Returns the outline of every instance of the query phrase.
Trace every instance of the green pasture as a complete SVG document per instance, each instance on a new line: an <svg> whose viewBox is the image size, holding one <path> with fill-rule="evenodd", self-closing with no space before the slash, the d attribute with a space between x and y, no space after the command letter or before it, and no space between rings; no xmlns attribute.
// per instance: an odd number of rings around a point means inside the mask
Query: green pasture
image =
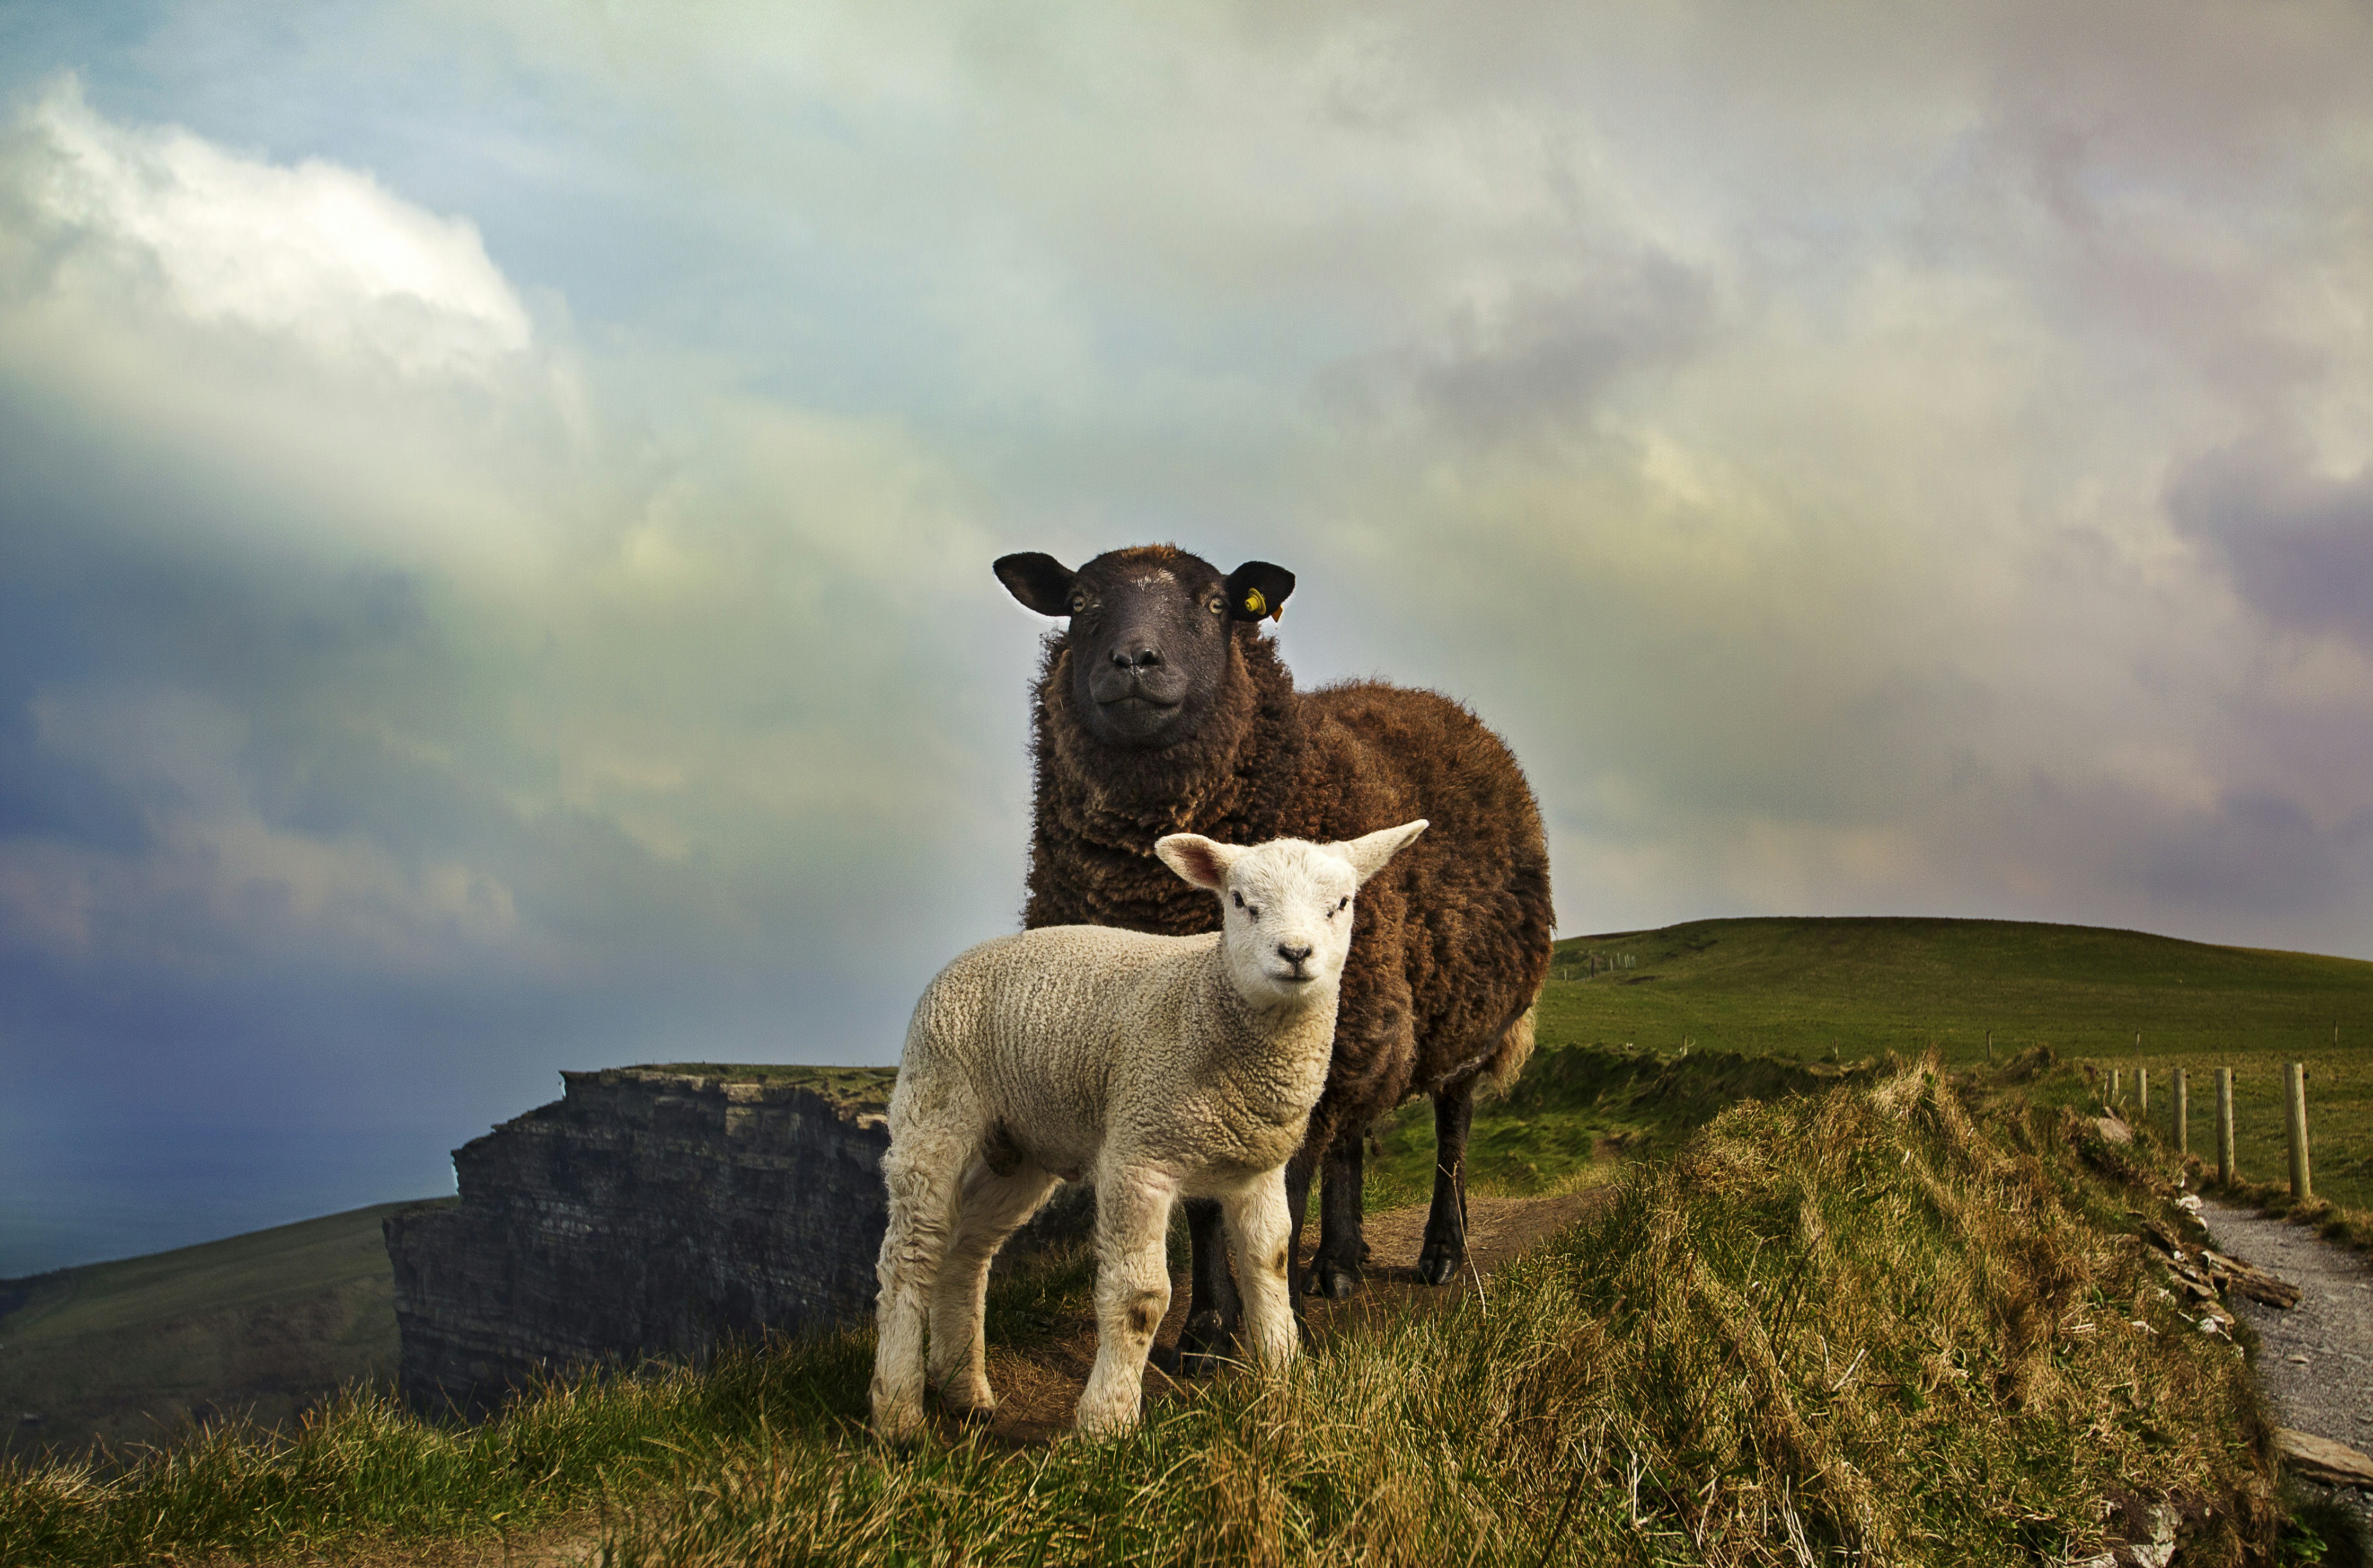
<svg viewBox="0 0 2373 1568"><path fill-rule="evenodd" d="M392 1379L399 1349L391 1266L381 1236L380 1220L402 1204L383 1204L157 1254L70 1269L0 1283L0 1449L76 1448L97 1437L114 1443L161 1441L193 1415L215 1413L275 1423L346 1383Z"/></svg>
<svg viewBox="0 0 2373 1568"><path fill-rule="evenodd" d="M1965 920L1763 918L1702 922L1561 941L1538 1010L1539 1052L1507 1102L1478 1108L1470 1179L1478 1191L1520 1192L1589 1177L1608 1156L1689 1130L1718 1109L1642 1092L1630 1061L1671 1061L1682 1052L1772 1059L1762 1070L1734 1069L1739 1093L1762 1098L1792 1085L1801 1065L1935 1051L1950 1065L1983 1062L1990 1030L1998 1060L2039 1044L2098 1073L2103 1092L2115 1067L2132 1109L2136 1066L2152 1071L2154 1119L2166 1126L2174 1067L2191 1074L2191 1147L2213 1159L2214 1067L2235 1068L2237 1139L2243 1175L2278 1180L2285 1169L2279 1063L2307 1062L2316 1191L2350 1207L2373 1209L2373 961L2197 944L2147 934L2065 925ZM1431 1177L1432 1140L1430 1109L1415 1104L1378 1132L1387 1156L1370 1172L1372 1198L1408 1202Z"/></svg>

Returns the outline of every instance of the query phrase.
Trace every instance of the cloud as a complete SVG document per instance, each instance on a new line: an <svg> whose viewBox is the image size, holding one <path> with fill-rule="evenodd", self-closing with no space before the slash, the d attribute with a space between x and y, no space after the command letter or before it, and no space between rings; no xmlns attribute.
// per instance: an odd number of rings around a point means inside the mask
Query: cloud
<svg viewBox="0 0 2373 1568"><path fill-rule="evenodd" d="M2188 467L2169 492L2168 511L2180 528L2215 555L2243 599L2276 628L2310 634L2338 633L2373 652L2373 466L2340 476L2318 473L2311 458L2294 442L2259 442L2206 455Z"/></svg>
<svg viewBox="0 0 2373 1568"><path fill-rule="evenodd" d="M994 555L946 466L893 419L841 414L754 394L713 360L656 349L592 353L525 307L468 220L438 216L326 157L278 165L192 134L111 121L67 79L33 99L0 146L0 203L25 216L0 261L0 955L60 984L199 983L271 1006L297 969L483 1005L523 987L571 1017L608 996L608 1027L640 1030L675 1004L692 1035L783 1032L787 993L814 992L798 1024L805 1052L880 1055L933 955L1011 918L1020 846L983 830L1023 789L1020 699L986 708L969 658L991 628L1023 671L1034 632L1002 613L980 563Z"/></svg>
<svg viewBox="0 0 2373 1568"><path fill-rule="evenodd" d="M532 335L528 313L466 219L438 217L385 192L368 175L314 159L288 168L242 158L181 130L119 127L89 110L78 76L60 77L22 116L10 148L17 193L35 246L75 249L76 263L118 271L117 286L153 288L168 307L197 323L238 325L292 340L324 356L376 356L406 376L471 374L527 351ZM106 286L58 275L53 287Z"/></svg>

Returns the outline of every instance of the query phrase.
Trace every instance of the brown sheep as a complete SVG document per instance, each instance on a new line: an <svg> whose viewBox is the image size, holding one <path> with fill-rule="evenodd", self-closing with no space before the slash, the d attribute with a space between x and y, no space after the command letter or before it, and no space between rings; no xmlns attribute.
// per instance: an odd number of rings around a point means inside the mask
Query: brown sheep
<svg viewBox="0 0 2373 1568"><path fill-rule="evenodd" d="M1434 826L1362 893L1327 1084L1303 1148L1287 1168L1288 1200L1297 1236L1315 1167L1325 1163L1320 1241L1306 1275L1308 1291L1348 1296L1362 1275L1362 1140L1372 1121L1418 1093L1435 1100L1438 1171L1419 1271L1427 1283L1445 1283L1465 1261L1464 1154L1476 1082L1511 1080L1532 1048L1532 1005L1548 971L1553 931L1547 848L1537 807L1514 755L1465 706L1435 693L1359 680L1299 693L1259 621L1280 614L1294 575L1265 562L1227 574L1171 545L1108 552L1074 573L1044 553L1006 555L995 574L1025 607L1069 622L1047 636L1035 702L1035 807L1025 926L1087 923L1182 935L1216 928L1218 910L1154 858L1154 840L1186 830L1242 846L1286 836L1331 842L1424 816ZM1215 1211L1190 1204L1195 1265L1189 1318L1179 1347L1192 1371L1231 1345L1238 1312Z"/></svg>

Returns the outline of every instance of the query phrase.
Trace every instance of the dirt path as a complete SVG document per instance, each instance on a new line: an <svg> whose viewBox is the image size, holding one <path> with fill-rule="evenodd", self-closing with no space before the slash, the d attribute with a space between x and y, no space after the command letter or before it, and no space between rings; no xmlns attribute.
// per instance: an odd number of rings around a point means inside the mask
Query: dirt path
<svg viewBox="0 0 2373 1568"><path fill-rule="evenodd" d="M2256 1330L2262 1343L2257 1367L2262 1386L2285 1425L2363 1450L2373 1450L2373 1269L2362 1257L2304 1228L2233 1205L2204 1199L2200 1214L2219 1249L2261 1267L2300 1287L2300 1300L2293 1308L2278 1308L2234 1296L2229 1305ZM2373 1504L2360 1493L2343 1493L2361 1518L2373 1524Z"/></svg>
<svg viewBox="0 0 2373 1568"><path fill-rule="evenodd" d="M1319 1341L1386 1319L1410 1307L1432 1309L1463 1299L1493 1272L1607 1202L1614 1189L1600 1186L1581 1192L1526 1199L1473 1197L1468 1204L1469 1267L1455 1282L1442 1287L1426 1286L1415 1275L1427 1210L1421 1205L1370 1215L1364 1227L1370 1251L1366 1288L1347 1302L1304 1299L1312 1336ZM1025 1352L989 1346L988 1372L1000 1405L989 1430L996 1437L1017 1445L1047 1441L1066 1434L1095 1356L1094 1324L1085 1316L1055 1342ZM1177 1381L1150 1365L1144 1390L1149 1406L1176 1398L1192 1398L1200 1384ZM1173 1281L1173 1301L1156 1341L1174 1343L1186 1312L1187 1283L1183 1275ZM1314 1227L1304 1229L1304 1257L1315 1244Z"/></svg>

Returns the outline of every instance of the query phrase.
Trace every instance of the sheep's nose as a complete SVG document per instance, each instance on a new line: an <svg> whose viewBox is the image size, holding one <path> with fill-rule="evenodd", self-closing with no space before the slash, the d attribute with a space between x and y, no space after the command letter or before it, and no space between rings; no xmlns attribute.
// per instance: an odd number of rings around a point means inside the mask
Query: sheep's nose
<svg viewBox="0 0 2373 1568"><path fill-rule="evenodd" d="M1111 662L1116 668L1125 670L1142 670L1159 667L1164 662L1159 649L1144 644L1132 642L1114 650L1110 656Z"/></svg>
<svg viewBox="0 0 2373 1568"><path fill-rule="evenodd" d="M1314 950L1310 945L1292 946L1281 944L1276 949L1279 955L1298 969L1310 958Z"/></svg>

